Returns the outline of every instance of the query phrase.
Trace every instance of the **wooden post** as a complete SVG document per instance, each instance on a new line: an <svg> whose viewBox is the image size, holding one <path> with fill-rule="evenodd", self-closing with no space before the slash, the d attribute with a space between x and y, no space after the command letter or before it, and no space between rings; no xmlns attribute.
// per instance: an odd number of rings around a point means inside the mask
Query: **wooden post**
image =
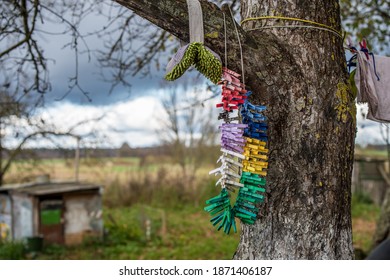
<svg viewBox="0 0 390 280"><path fill-rule="evenodd" d="M78 182L79 180L79 171L80 155L80 137L76 136L77 145L75 153L75 181Z"/></svg>

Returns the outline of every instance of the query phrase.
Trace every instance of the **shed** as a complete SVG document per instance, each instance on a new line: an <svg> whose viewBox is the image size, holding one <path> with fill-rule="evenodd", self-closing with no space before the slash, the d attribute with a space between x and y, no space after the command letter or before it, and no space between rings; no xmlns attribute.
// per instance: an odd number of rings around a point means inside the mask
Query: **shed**
<svg viewBox="0 0 390 280"><path fill-rule="evenodd" d="M32 183L12 185L6 185L0 188L0 238L10 240L22 240L29 237L42 236L45 244L53 244L51 243L70 245L79 244L88 236L102 237L103 233L102 208L102 186L87 183L75 182L46 182L42 183Z"/></svg>

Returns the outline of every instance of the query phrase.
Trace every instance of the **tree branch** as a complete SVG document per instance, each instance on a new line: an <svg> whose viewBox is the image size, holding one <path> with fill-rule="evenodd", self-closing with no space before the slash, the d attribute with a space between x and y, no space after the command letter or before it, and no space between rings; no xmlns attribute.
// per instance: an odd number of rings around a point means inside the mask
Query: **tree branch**
<svg viewBox="0 0 390 280"><path fill-rule="evenodd" d="M272 34L262 33L261 40L257 40L252 36L250 32L246 32L239 26L237 26L241 42L243 47L246 83L251 89L259 94L264 94L263 101L267 96L267 85L273 84L278 77L272 73L264 73L264 69L269 68L266 66L275 63L275 58L279 58L283 56L292 61L288 56L288 51L283 43ZM240 48L232 17L231 17L228 5L223 5L221 9L216 5L206 0L200 0L202 6L203 14L205 38L205 44L218 54L224 63L225 52L227 52L228 67L238 73L242 73L241 65ZM167 31L183 41L188 42L189 38L188 10L186 0L163 0L159 1L147 0L114 0L119 4L131 10L135 13L161 28ZM294 77L299 78L302 76L300 70L293 66L278 70L283 71L283 75L289 75L294 72ZM227 34L226 38L228 49L225 50L224 20L224 13L225 15Z"/></svg>
<svg viewBox="0 0 390 280"><path fill-rule="evenodd" d="M48 135L59 136L68 136L76 138L80 137L70 132L55 132L48 130L46 131L38 131L30 134L25 137L19 144L10 154L4 166L1 166L0 173L2 174L6 173L9 168L16 157L20 152L24 145L31 139L35 137L40 135L44 136Z"/></svg>
<svg viewBox="0 0 390 280"><path fill-rule="evenodd" d="M86 124L94 122L98 122L104 118L106 115L105 113L97 117L83 120L82 120L69 127L67 130L60 131L56 131L56 129L44 124L48 127L42 127L36 124L34 125L31 123L31 119L26 120L31 127L34 126L38 129L37 131L29 133L22 138L17 147L10 151L9 155L6 161L3 160L0 165L0 179L8 170L27 142L32 139L39 136L47 137L49 136L62 137L66 136L71 137L77 139L81 139L87 135L83 135L75 133L74 130ZM1 146L1 140L0 143L0 154L4 147ZM2 163L4 162L4 166Z"/></svg>
<svg viewBox="0 0 390 280"><path fill-rule="evenodd" d="M188 10L186 0L164 0L160 1L146 0L117 0L115 1L127 8L132 10L136 14L146 19L161 28L167 31L181 40L189 43L189 37ZM201 0L204 21L205 44L211 48L223 58L224 56L224 30L223 11L214 4L205 0ZM239 51L237 41L237 36L234 32L234 27L229 13L226 13L227 24L229 25L228 32L228 37L229 47L234 49L235 56L230 59L237 61L237 54ZM239 29L240 35L242 37L246 36L245 32L241 29Z"/></svg>

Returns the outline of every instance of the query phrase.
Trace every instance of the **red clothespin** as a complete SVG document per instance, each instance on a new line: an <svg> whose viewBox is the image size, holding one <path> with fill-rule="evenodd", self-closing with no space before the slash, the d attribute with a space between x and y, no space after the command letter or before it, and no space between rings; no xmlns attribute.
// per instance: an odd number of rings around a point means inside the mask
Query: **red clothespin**
<svg viewBox="0 0 390 280"><path fill-rule="evenodd" d="M367 47L367 43L366 39L364 39L360 42L359 43L361 50L362 51L364 52L367 59L368 61L369 59L369 52Z"/></svg>
<svg viewBox="0 0 390 280"><path fill-rule="evenodd" d="M241 85L240 84L240 80L237 78L225 72L224 71L222 79L226 81L231 84Z"/></svg>
<svg viewBox="0 0 390 280"><path fill-rule="evenodd" d="M225 102L220 103L216 104L217 109L218 108L222 108L221 107L226 111L230 112L234 109L238 109L238 106L225 101Z"/></svg>
<svg viewBox="0 0 390 280"><path fill-rule="evenodd" d="M222 68L224 69L222 69L224 73L226 73L237 78L239 78L241 75L225 67Z"/></svg>

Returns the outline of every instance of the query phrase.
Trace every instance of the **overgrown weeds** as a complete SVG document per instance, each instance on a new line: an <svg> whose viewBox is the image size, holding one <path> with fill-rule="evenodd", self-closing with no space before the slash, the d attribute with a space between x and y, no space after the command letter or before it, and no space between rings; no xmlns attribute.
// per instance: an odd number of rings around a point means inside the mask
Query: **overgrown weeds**
<svg viewBox="0 0 390 280"><path fill-rule="evenodd" d="M1 241L0 239L0 259L3 260L17 260L24 259L25 257L26 250L25 249L25 245L21 242L17 242Z"/></svg>
<svg viewBox="0 0 390 280"><path fill-rule="evenodd" d="M115 178L110 185L105 187L104 201L104 205L108 207L129 206L139 203L147 204L153 206L159 207L182 208L188 205L195 206L200 206L210 193L217 189L213 184L215 184L215 180L203 176L195 177L190 181L180 173L178 168L173 165L172 167L163 166L159 167L156 171L152 171L141 169L136 172L129 172L125 181Z"/></svg>
<svg viewBox="0 0 390 280"><path fill-rule="evenodd" d="M376 223L378 219L380 211L380 207L374 204L371 198L367 194L358 192L352 195L352 205L351 209L352 217L353 242L355 249L355 255L356 259L363 259L369 252L372 246L373 238L374 233L376 228Z"/></svg>

